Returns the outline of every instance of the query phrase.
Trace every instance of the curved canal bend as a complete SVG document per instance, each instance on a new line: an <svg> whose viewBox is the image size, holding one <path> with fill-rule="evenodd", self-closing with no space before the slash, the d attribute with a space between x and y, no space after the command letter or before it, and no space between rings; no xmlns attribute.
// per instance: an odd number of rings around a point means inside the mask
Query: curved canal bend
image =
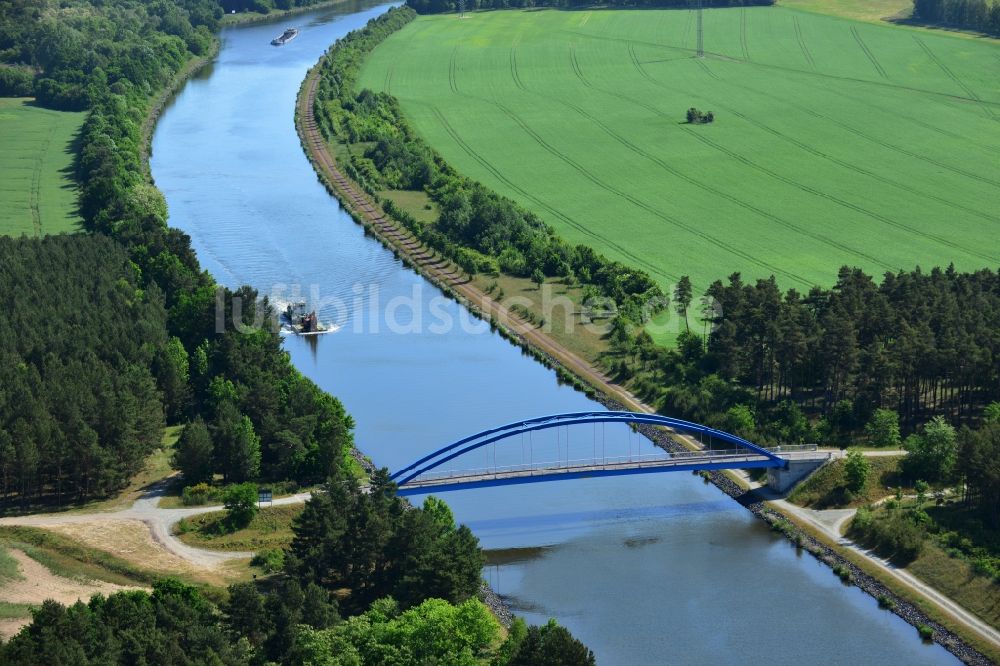
<svg viewBox="0 0 1000 666"><path fill-rule="evenodd" d="M387 9L385 4L350 2L281 21L225 29L219 58L186 85L162 116L153 138L152 171L170 206L170 223L190 234L202 265L228 286L250 283L262 293L288 297L294 285L321 298L320 320L340 322L342 330L311 341L292 337L284 343L298 369L342 400L357 421L357 445L378 463L394 470L438 446L483 428L541 414L602 408L582 395L557 383L556 376L469 316L362 232L321 186L301 150L293 125L294 99L306 71L334 40ZM953 659L943 648L921 644L912 629L855 588L844 587L830 571L768 531L762 523L696 476L669 474L563 482L450 493L445 496L459 521L469 524L495 559L483 573L517 613L534 623L555 617L595 651L601 664L712 663L942 663ZM647 450L650 445L627 430L572 432L572 454L581 456L599 446L609 455ZM538 460L567 454L565 432L519 444ZM268 44L287 25L298 25L301 36L279 49ZM414 308L396 297L419 300Z"/></svg>

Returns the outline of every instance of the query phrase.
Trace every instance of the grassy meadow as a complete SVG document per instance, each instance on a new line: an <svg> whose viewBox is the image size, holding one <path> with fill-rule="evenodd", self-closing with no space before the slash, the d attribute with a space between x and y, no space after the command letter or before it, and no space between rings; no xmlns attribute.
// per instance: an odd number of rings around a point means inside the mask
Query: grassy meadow
<svg viewBox="0 0 1000 666"><path fill-rule="evenodd" d="M857 493L851 493L848 489L848 483L846 471L846 459L842 458L827 464L794 488L787 499L798 505L815 509L825 509L863 506L895 494L896 488L906 486L903 491L912 494L913 490L900 478L899 466L904 456L876 456L867 459L871 467L864 487Z"/></svg>
<svg viewBox="0 0 1000 666"><path fill-rule="evenodd" d="M37 236L78 230L80 219L76 212L76 185L72 177L73 161L73 140L84 120L85 114L49 110L33 105L32 100L21 98L0 98L0 173L4 174L0 182L0 233L15 236L23 234Z"/></svg>
<svg viewBox="0 0 1000 666"><path fill-rule="evenodd" d="M644 269L668 289L683 274L690 275L697 291L737 270L750 279L775 275L783 289L832 283L841 264L859 266L873 273L953 263L962 271L1000 264L1000 44L780 7L705 10L705 59L695 59L695 13L687 10L508 11L420 17L377 48L365 63L359 85L395 95L417 131L459 170L534 210L570 242L592 244L610 257ZM712 125L686 125L684 112L691 106L716 113Z"/></svg>
<svg viewBox="0 0 1000 666"><path fill-rule="evenodd" d="M175 529L179 538L192 547L231 551L257 551L287 547L293 539L292 522L303 510L303 504L266 507L257 512L250 524L243 528L231 532L227 525L225 511L205 513L181 521Z"/></svg>

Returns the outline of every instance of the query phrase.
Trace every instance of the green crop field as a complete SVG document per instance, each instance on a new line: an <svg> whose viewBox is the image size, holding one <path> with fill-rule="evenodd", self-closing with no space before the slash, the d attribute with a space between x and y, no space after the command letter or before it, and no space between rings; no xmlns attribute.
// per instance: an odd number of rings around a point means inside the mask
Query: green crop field
<svg viewBox="0 0 1000 666"><path fill-rule="evenodd" d="M72 178L73 158L72 142L86 114L54 111L34 106L30 100L17 98L0 98L0 223L0 233L8 235L38 235L77 231L80 220L76 212L76 185Z"/></svg>
<svg viewBox="0 0 1000 666"><path fill-rule="evenodd" d="M418 132L457 168L534 210L569 241L593 245L613 258L647 270L668 288L681 274L689 274L698 289L737 270L749 279L775 275L783 289L833 283L840 265L859 266L874 273L953 263L961 270L1000 266L1000 47L997 42L861 22L782 7L705 10L705 58L695 59L696 13L685 10L506 11L421 17L378 47L366 62L359 85L395 95ZM691 106L716 113L712 125L686 125L684 112Z"/></svg>

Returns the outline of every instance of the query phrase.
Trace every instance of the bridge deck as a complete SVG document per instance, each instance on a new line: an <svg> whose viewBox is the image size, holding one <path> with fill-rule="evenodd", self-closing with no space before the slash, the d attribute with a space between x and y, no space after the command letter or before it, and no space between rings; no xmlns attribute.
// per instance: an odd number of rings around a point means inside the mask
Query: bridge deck
<svg viewBox="0 0 1000 666"><path fill-rule="evenodd" d="M404 495L446 491L469 488L508 485L567 479L679 471L779 467L782 463L771 458L745 451L727 451L713 452L700 451L604 459L600 461L565 461L528 464L484 469L438 472L428 472L399 486L399 494Z"/></svg>

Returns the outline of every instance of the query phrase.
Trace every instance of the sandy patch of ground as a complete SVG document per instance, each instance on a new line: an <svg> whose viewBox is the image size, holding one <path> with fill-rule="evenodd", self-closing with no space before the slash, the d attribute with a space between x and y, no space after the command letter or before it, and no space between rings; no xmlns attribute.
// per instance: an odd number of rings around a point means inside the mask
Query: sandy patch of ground
<svg viewBox="0 0 1000 666"><path fill-rule="evenodd" d="M88 581L84 582L55 575L45 567L29 557L22 551L15 549L9 549L9 554L18 561L23 580L10 581L0 588L0 599L12 603L38 605L47 599L53 599L65 605L73 604L78 600L87 601L94 593L108 595L126 589L144 589L136 587L128 587L102 581Z"/></svg>
<svg viewBox="0 0 1000 666"><path fill-rule="evenodd" d="M143 588L122 586L102 581L80 581L58 576L36 561L27 556L24 552L16 549L8 549L10 556L17 560L23 580L10 580L0 588L0 600L12 603L38 605L47 599L53 599L65 605L74 604L77 600L88 601L93 594L109 595L122 590ZM0 637L6 640L18 632L22 627L30 622L30 617L0 619Z"/></svg>
<svg viewBox="0 0 1000 666"><path fill-rule="evenodd" d="M27 617L21 618L0 619L0 636L4 641L8 640L14 635L19 632L21 628L29 623L31 619Z"/></svg>
<svg viewBox="0 0 1000 666"><path fill-rule="evenodd" d="M154 540L147 525L139 520L106 520L92 522L49 525L46 529L62 534L88 546L106 551L144 568L159 571L175 573L190 573L194 570L189 562L169 551Z"/></svg>

